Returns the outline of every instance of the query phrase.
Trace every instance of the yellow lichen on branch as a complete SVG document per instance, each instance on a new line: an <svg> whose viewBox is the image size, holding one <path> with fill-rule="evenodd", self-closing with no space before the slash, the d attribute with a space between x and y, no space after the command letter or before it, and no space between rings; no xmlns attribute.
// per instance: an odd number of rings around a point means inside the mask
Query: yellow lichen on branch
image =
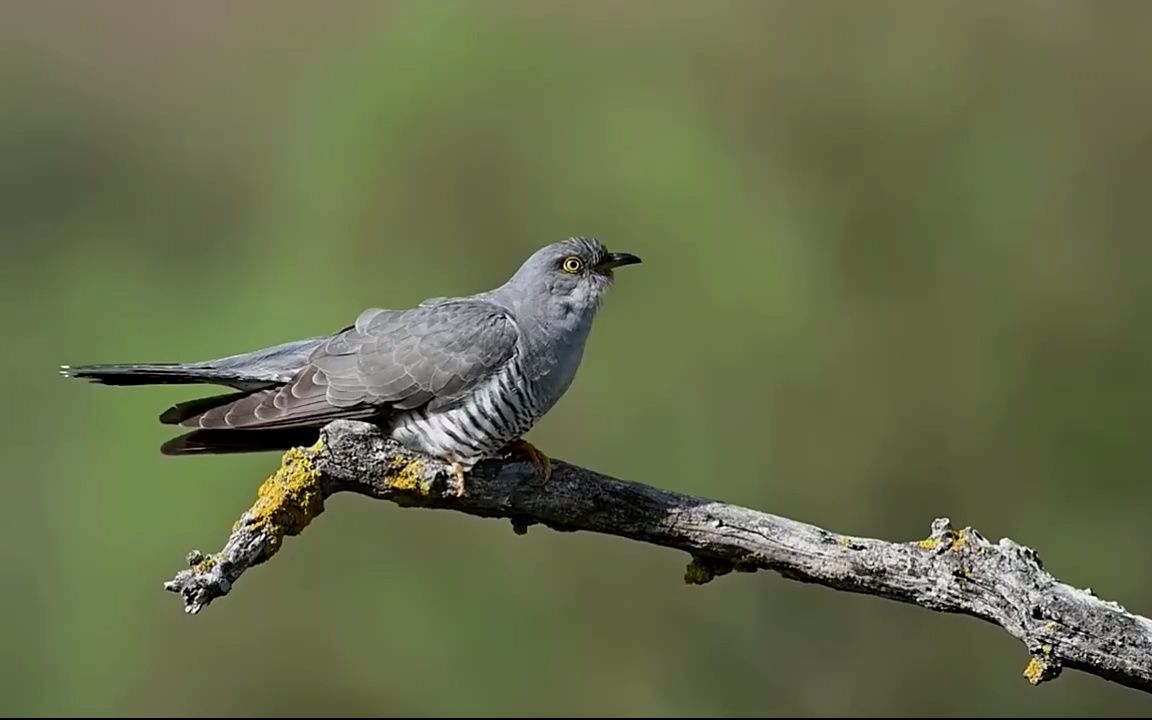
<svg viewBox="0 0 1152 720"><path fill-rule="evenodd" d="M1058 667L1037 657L1033 657L1029 662L1023 673L1024 676L1030 684L1035 686L1052 679L1057 673Z"/></svg>
<svg viewBox="0 0 1152 720"><path fill-rule="evenodd" d="M740 561L735 563L722 560L693 556L687 566L684 575L684 583L692 585L705 585L716 577L730 574L733 570L750 572L756 569L750 562Z"/></svg>
<svg viewBox="0 0 1152 720"><path fill-rule="evenodd" d="M953 530L949 529L943 533L940 537L934 536L928 537L917 542L918 547L922 550L929 552L936 550L943 544L946 548L952 552L959 552L968 543L968 537L965 530Z"/></svg>
<svg viewBox="0 0 1152 720"><path fill-rule="evenodd" d="M259 527L269 538L264 556L270 557L278 551L284 537L297 535L317 516L323 511L324 499L319 473L313 460L323 447L319 442L309 448L292 448L284 454L280 468L263 482L257 493L257 500L241 522Z"/></svg>
<svg viewBox="0 0 1152 720"><path fill-rule="evenodd" d="M698 558L693 558L686 567L684 579L685 583L690 584L705 584L711 581L715 576L714 571L704 563L700 562Z"/></svg>
<svg viewBox="0 0 1152 720"><path fill-rule="evenodd" d="M416 459L398 459L388 465L387 474L387 486L393 494L392 498L398 505L407 506L418 506L424 503L431 493L432 489L420 461Z"/></svg>
<svg viewBox="0 0 1152 720"><path fill-rule="evenodd" d="M962 528L961 530L955 531L953 540L952 541L950 549L953 552L958 552L968 543L968 536Z"/></svg>
<svg viewBox="0 0 1152 720"><path fill-rule="evenodd" d="M1044 672L1044 663L1037 658L1031 658L1023 673L1025 677L1031 684L1035 685L1039 684L1042 680Z"/></svg>

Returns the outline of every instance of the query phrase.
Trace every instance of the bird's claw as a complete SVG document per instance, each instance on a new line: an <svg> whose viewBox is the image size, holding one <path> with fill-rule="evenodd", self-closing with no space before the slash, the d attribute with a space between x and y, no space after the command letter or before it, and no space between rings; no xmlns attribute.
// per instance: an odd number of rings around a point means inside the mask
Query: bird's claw
<svg viewBox="0 0 1152 720"><path fill-rule="evenodd" d="M458 497L464 496L465 490L465 472L462 466L459 462L453 462L451 466L453 471L453 477L450 483L450 490Z"/></svg>
<svg viewBox="0 0 1152 720"><path fill-rule="evenodd" d="M517 439L508 445L505 451L507 454L523 456L527 458L536 468L538 473L543 481L547 482L550 478L552 473L552 468L550 458L536 447L524 439Z"/></svg>

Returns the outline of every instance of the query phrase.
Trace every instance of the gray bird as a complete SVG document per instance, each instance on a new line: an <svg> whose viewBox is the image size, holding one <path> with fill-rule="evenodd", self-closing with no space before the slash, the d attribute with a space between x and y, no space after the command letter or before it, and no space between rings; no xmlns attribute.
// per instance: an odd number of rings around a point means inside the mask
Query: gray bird
<svg viewBox="0 0 1152 720"><path fill-rule="evenodd" d="M452 464L459 493L463 491L464 475L480 460L510 452L528 455L546 480L552 470L548 457L522 438L567 392L580 365L591 327L618 267L642 262L635 254L611 252L595 238L573 237L544 247L533 253L503 285L471 296L434 298L407 309L366 309L353 324L331 335L298 340L255 351L202 362L62 366L62 374L110 385L212 384L230 387L234 391L175 404L160 415L160 422L197 429L163 443L160 450L167 455L283 450L315 441L319 428L340 417L374 423L403 445Z"/></svg>

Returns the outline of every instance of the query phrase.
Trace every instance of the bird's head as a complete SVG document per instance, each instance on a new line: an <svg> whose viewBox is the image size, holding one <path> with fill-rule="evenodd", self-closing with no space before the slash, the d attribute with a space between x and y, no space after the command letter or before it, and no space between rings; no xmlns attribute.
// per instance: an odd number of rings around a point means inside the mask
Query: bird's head
<svg viewBox="0 0 1152 720"><path fill-rule="evenodd" d="M572 237L540 248L526 260L508 282L505 287L517 295L521 309L536 310L552 315L584 317L594 315L614 281L614 270L622 266L641 263L640 257L624 252L611 252L598 239L587 237Z"/></svg>

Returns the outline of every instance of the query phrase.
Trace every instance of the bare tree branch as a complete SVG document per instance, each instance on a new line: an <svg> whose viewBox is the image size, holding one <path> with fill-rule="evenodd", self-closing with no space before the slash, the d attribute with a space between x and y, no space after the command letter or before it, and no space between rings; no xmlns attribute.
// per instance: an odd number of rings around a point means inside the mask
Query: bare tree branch
<svg viewBox="0 0 1152 720"><path fill-rule="evenodd" d="M883 597L940 612L964 614L996 624L1024 643L1031 658L1023 674L1034 685L1056 677L1063 668L1072 668L1152 693L1152 621L1053 578L1032 550L1005 538L993 544L971 528L954 529L947 519L936 519L927 538L905 543L845 536L808 524L704 498L690 496L617 479L555 460L551 480L542 483L531 464L512 459L484 462L468 475L464 495L454 495L447 465L402 449L368 424L340 420L326 427L315 447L286 452L282 465L260 488L256 502L236 524L224 548L214 555L189 554L189 566L164 586L183 598L186 611L194 614L228 592L245 571L272 558L287 537L300 533L323 510L325 499L336 492L351 492L408 506L454 510L477 516L509 519L518 534L537 523L561 531L592 531L688 552L692 557L683 579L696 585L733 571L773 570L791 579L846 591Z"/></svg>

